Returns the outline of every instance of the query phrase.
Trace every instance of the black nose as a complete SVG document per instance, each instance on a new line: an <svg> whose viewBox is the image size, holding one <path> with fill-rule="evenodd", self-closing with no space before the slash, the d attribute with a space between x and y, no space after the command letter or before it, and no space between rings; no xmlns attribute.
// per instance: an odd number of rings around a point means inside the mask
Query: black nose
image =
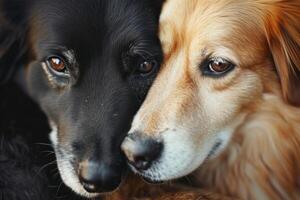
<svg viewBox="0 0 300 200"><path fill-rule="evenodd" d="M79 164L79 178L82 185L87 192L92 193L101 193L110 192L114 190L118 187L121 182L122 173L122 169L118 169L110 166L93 161L86 161Z"/></svg>
<svg viewBox="0 0 300 200"><path fill-rule="evenodd" d="M159 158L163 149L163 144L161 141L150 138L145 138L138 135L133 136L129 135L124 141L122 145L122 149L126 156L130 164L134 166L137 170L145 170L149 169L152 163Z"/></svg>

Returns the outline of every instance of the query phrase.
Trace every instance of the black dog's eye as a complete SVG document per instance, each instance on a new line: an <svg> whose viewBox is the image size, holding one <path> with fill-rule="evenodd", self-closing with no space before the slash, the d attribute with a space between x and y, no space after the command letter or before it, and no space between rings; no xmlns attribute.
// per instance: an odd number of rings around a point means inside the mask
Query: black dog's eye
<svg viewBox="0 0 300 200"><path fill-rule="evenodd" d="M145 61L140 64L137 70L137 72L143 76L147 76L151 74L156 69L157 65L156 61L152 60L154 61Z"/></svg>
<svg viewBox="0 0 300 200"><path fill-rule="evenodd" d="M222 58L215 58L208 60L205 62L204 63L203 70L203 74L209 76L218 76L216 77L223 75L232 70L235 66L234 64Z"/></svg>
<svg viewBox="0 0 300 200"><path fill-rule="evenodd" d="M126 73L129 74L145 77L147 76L151 76L154 72L156 72L159 66L157 61L153 58L145 58L144 56L138 55L130 55L127 54L123 55L123 62L124 68Z"/></svg>
<svg viewBox="0 0 300 200"><path fill-rule="evenodd" d="M58 57L51 57L47 59L47 62L50 68L57 72L62 73L66 71L66 63L62 58Z"/></svg>
<svg viewBox="0 0 300 200"><path fill-rule="evenodd" d="M51 56L47 58L46 58L42 65L48 79L48 80L53 88L63 88L68 85L69 85L72 80L73 80L71 75L70 66L69 62L61 56Z"/></svg>

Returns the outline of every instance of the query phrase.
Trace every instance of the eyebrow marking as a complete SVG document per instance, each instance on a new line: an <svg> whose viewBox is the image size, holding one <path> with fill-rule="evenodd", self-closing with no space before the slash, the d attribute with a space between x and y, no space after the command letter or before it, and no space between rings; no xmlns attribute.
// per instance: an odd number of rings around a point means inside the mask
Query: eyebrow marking
<svg viewBox="0 0 300 200"><path fill-rule="evenodd" d="M208 52L207 48L203 48L205 49L202 49L201 53L201 57L206 57L208 53Z"/></svg>
<svg viewBox="0 0 300 200"><path fill-rule="evenodd" d="M75 54L74 50L68 49L70 50L67 50L63 51L63 54L70 63L73 63L75 59Z"/></svg>

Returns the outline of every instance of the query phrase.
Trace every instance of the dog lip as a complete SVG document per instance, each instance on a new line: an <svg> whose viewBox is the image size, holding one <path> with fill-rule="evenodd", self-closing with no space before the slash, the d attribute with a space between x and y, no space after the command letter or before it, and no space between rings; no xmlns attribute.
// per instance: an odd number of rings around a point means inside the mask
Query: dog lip
<svg viewBox="0 0 300 200"><path fill-rule="evenodd" d="M165 182L161 180L155 180L150 178L143 174L142 170L138 170L133 166L129 164L131 168L132 168L136 175L140 176L146 183L152 184L156 185L157 184L161 184Z"/></svg>
<svg viewBox="0 0 300 200"><path fill-rule="evenodd" d="M205 160L207 160L211 158L221 146L223 142L222 140L217 140L215 144L211 149L208 154Z"/></svg>
<svg viewBox="0 0 300 200"><path fill-rule="evenodd" d="M142 175L143 180L148 183L151 184L156 184L154 185L159 184L163 184L164 182L165 181L155 180L154 180L150 178L143 176Z"/></svg>
<svg viewBox="0 0 300 200"><path fill-rule="evenodd" d="M139 170L135 168L132 164L131 165L129 161L128 160L128 164L132 169L132 170L146 182L150 184L161 184L165 182L162 180L157 180L151 179L151 178L144 175L143 176L143 171L146 171L144 170Z"/></svg>

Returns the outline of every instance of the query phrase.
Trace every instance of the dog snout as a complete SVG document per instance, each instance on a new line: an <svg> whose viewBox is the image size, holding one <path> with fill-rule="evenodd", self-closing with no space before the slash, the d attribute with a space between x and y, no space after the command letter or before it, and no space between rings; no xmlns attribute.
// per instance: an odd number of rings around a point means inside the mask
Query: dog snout
<svg viewBox="0 0 300 200"><path fill-rule="evenodd" d="M118 169L104 164L99 162L91 161L85 161L79 164L79 178L82 185L87 192L92 193L101 193L110 192L114 190L118 187L121 182L122 176L122 169Z"/></svg>
<svg viewBox="0 0 300 200"><path fill-rule="evenodd" d="M159 140L158 140L151 138L143 138L139 136L134 136L133 134L131 135L126 137L121 147L127 158L130 164L138 170L146 170L150 168L153 162L159 158L162 152L163 148L163 143Z"/></svg>

